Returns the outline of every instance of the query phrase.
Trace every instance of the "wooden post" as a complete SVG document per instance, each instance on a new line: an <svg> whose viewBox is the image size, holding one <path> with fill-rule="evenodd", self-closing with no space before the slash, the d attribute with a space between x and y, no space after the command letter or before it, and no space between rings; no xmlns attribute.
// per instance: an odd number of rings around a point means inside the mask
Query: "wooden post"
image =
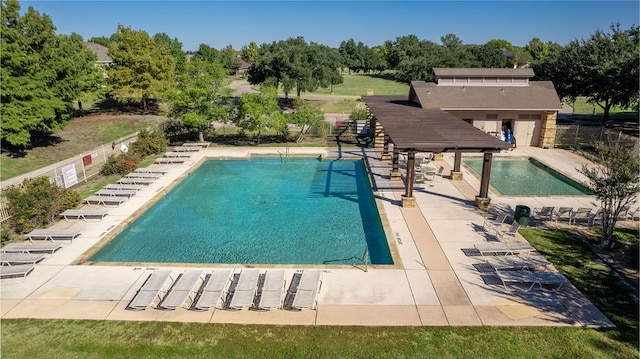
<svg viewBox="0 0 640 359"><path fill-rule="evenodd" d="M401 175L399 171L399 149L395 146L394 146L392 158L392 169L390 173L390 180L394 181L398 181L401 180Z"/></svg>
<svg viewBox="0 0 640 359"><path fill-rule="evenodd" d="M391 156L389 152L389 142L390 138L388 134L386 132L384 135L384 141L383 150L381 156L381 160L388 160L392 157Z"/></svg>
<svg viewBox="0 0 640 359"><path fill-rule="evenodd" d="M407 162L407 170L406 183L405 185L406 189L405 193L405 197L409 198L412 197L414 179L415 177L415 151L408 151Z"/></svg>
<svg viewBox="0 0 640 359"><path fill-rule="evenodd" d="M461 165L461 158L462 154L461 151L455 151L454 161L454 165L451 174L451 180L454 180L458 181L463 179L463 177L462 173L460 169Z"/></svg>
<svg viewBox="0 0 640 359"><path fill-rule="evenodd" d="M479 198L488 198L488 193L490 177L491 168L492 160L492 152L485 152L483 158L483 163L481 179Z"/></svg>

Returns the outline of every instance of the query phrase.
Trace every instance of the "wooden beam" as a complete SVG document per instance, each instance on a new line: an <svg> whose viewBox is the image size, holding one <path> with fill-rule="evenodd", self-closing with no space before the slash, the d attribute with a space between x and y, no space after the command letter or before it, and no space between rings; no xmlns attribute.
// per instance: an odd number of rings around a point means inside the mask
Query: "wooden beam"
<svg viewBox="0 0 640 359"><path fill-rule="evenodd" d="M483 164L481 178L480 190L479 197L484 198L488 198L488 193L490 177L491 168L492 160L492 152L485 152L483 158Z"/></svg>

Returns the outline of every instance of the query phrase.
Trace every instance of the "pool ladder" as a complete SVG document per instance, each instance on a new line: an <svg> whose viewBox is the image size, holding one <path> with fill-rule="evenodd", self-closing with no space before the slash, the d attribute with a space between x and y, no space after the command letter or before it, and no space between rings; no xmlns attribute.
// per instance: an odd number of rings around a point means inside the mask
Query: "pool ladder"
<svg viewBox="0 0 640 359"><path fill-rule="evenodd" d="M282 163L286 163L287 158L288 160L289 154L289 146L287 141L286 146L284 154L282 151L278 151Z"/></svg>
<svg viewBox="0 0 640 359"><path fill-rule="evenodd" d="M365 272L368 272L368 264L369 260L368 256L369 252L368 250L368 246L365 246L364 254L363 255L363 259L365 266Z"/></svg>

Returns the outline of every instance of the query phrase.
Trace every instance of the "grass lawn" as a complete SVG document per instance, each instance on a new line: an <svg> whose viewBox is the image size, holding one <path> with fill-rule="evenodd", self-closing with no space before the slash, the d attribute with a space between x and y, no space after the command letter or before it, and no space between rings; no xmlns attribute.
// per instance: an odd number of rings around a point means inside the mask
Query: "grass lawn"
<svg viewBox="0 0 640 359"><path fill-rule="evenodd" d="M351 74L343 73L344 82L341 84L333 86L333 95L353 96L370 95L407 95L409 91L409 85L397 82L388 74ZM315 91L307 94L331 94L331 88L320 88Z"/></svg>
<svg viewBox="0 0 640 359"><path fill-rule="evenodd" d="M594 261L591 255L564 230L541 230L528 228L520 230L522 234L551 261L617 325L616 329L602 330L571 327L357 327L241 325L188 323L10 319L1 320L1 358L251 358L529 358L638 358L638 307L611 276L609 269Z"/></svg>
<svg viewBox="0 0 640 359"><path fill-rule="evenodd" d="M47 144L27 150L23 157L11 157L6 153L0 154L0 180L5 180L75 156L136 132L141 129L150 127L161 122L163 118L158 116L105 115L105 114L74 118L66 125L64 129L55 133Z"/></svg>

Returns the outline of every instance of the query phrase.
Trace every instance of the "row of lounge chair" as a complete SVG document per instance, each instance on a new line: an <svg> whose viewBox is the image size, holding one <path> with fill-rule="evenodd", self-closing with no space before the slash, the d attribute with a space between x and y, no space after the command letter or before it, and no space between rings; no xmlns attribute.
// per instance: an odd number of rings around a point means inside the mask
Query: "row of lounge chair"
<svg viewBox="0 0 640 359"><path fill-rule="evenodd" d="M533 215L535 219L542 220L554 221L556 222L566 220L570 224L576 224L582 222L592 226L602 222L602 209L593 210L593 209L586 207L580 207L574 210L572 207L542 207L534 209ZM631 210L629 205L622 208L618 220L634 220L640 216L640 208L633 210Z"/></svg>
<svg viewBox="0 0 640 359"><path fill-rule="evenodd" d="M283 309L291 309L314 308L316 304L316 298L321 285L319 270L306 270L295 274L290 282L289 289L285 292L286 281L284 277L284 270L278 269L267 270L263 273L256 269L245 269L238 273L233 273L228 269L216 270L202 277L203 270L194 269L184 271L171 283L170 270L154 270L139 289L126 308L130 310L144 310L151 306L157 301L156 309L167 310L173 310L182 307L192 310L205 311L212 308L216 309L239 310L246 308L258 310L269 310L273 308ZM169 290L164 290L170 282ZM289 305L287 298L291 299Z"/></svg>
<svg viewBox="0 0 640 359"><path fill-rule="evenodd" d="M180 164L184 162L191 157L191 153L200 151L201 148L205 148L209 146L209 142L201 142L189 143L184 143L182 146L172 147L171 151L166 152L161 158L156 159L155 163L164 164Z"/></svg>
<svg viewBox="0 0 640 359"><path fill-rule="evenodd" d="M45 241L46 242L34 243L27 242L23 243L11 243L0 249L0 279L13 278L26 278L35 268L36 264L40 262L46 258L46 254L51 254L62 248L62 244Z"/></svg>

